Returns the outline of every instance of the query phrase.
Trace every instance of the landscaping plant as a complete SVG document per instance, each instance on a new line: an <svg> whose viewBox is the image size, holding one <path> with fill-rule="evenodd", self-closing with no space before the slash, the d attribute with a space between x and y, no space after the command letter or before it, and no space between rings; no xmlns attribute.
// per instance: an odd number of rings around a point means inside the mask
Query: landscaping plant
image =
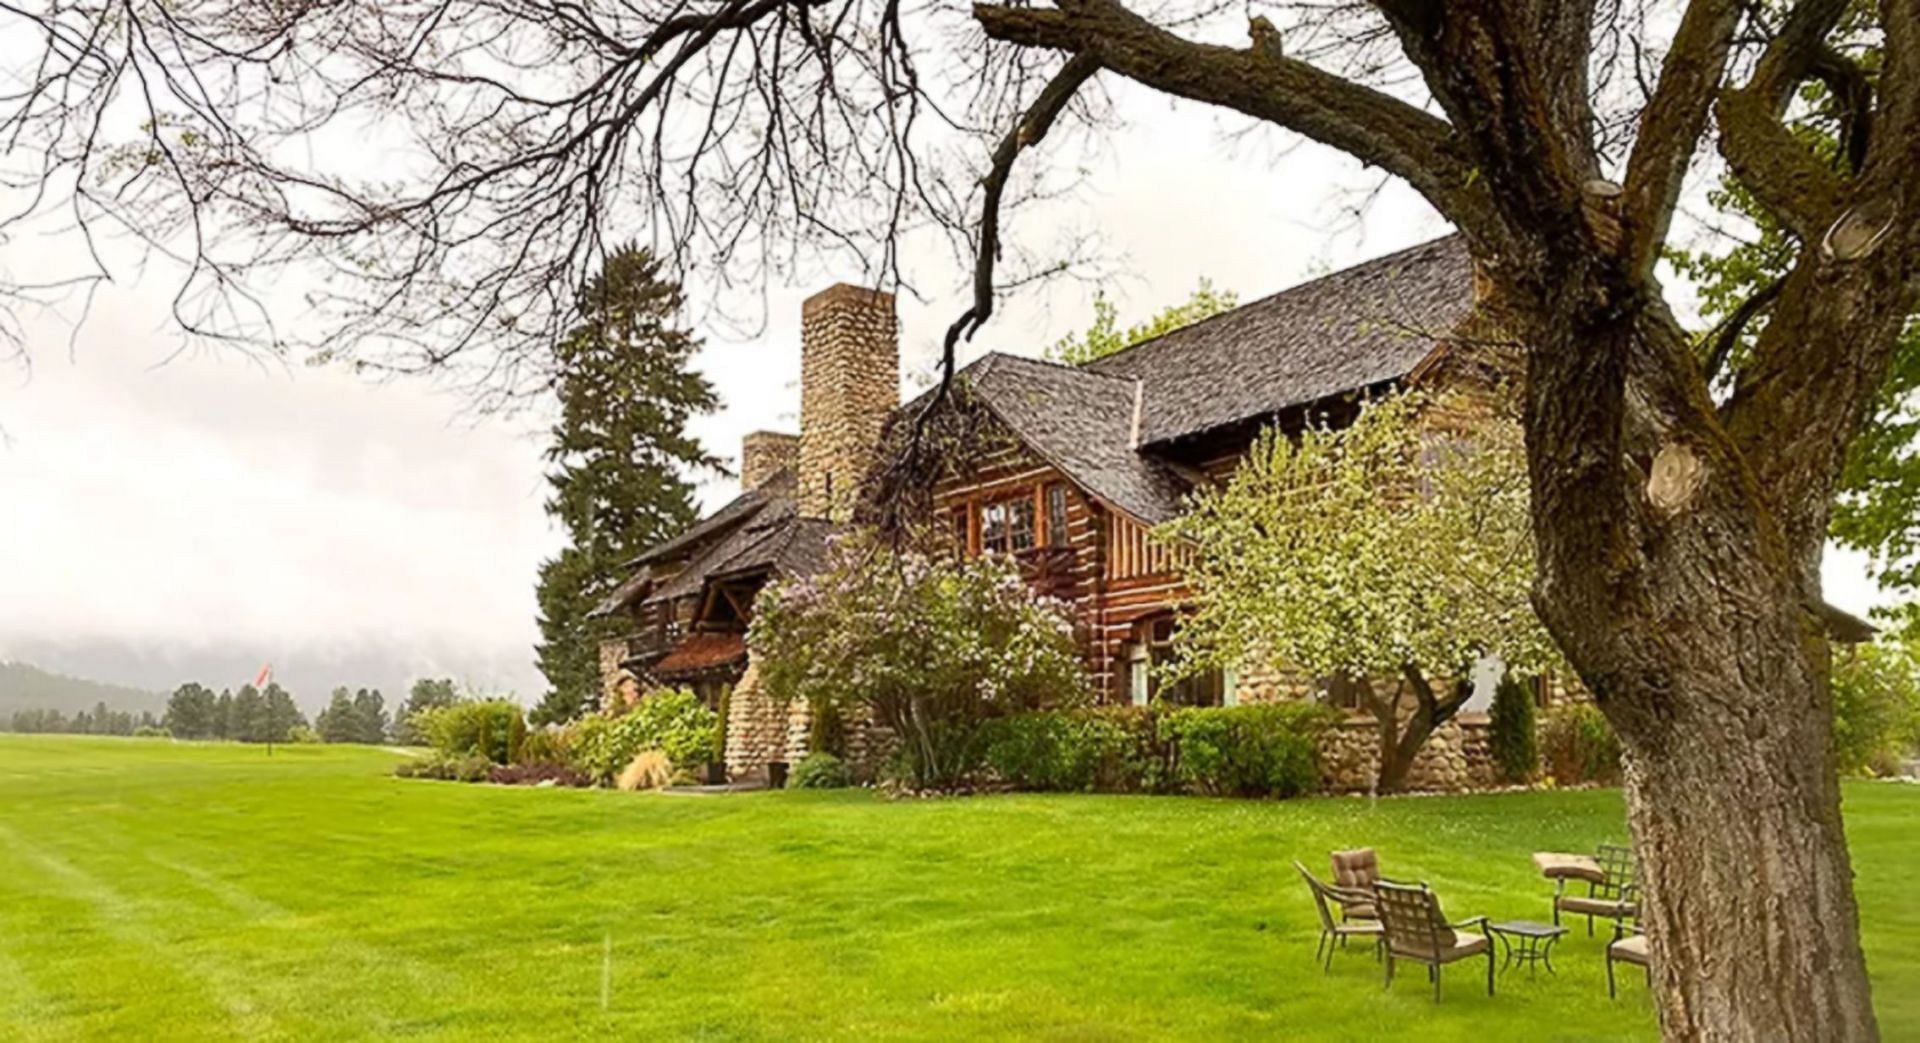
<svg viewBox="0 0 1920 1043"><path fill-rule="evenodd" d="M1916 662L1911 640L1885 636L1877 642L1859 647L1835 665L1832 680L1836 758L1842 773L1888 775L1898 772L1902 760L1920 753L1920 662Z"/></svg>
<svg viewBox="0 0 1920 1043"><path fill-rule="evenodd" d="M1505 673L1496 688L1489 715L1488 739L1496 771L1503 781L1519 784L1529 781L1538 767L1539 757L1535 725L1535 710L1532 692L1525 683L1511 673Z"/></svg>
<svg viewBox="0 0 1920 1043"><path fill-rule="evenodd" d="M485 699L458 702L425 710L415 715L413 723L429 744L442 756L459 757L471 753L480 755L492 763L503 764L512 762L525 733L524 717L518 704L506 699Z"/></svg>
<svg viewBox="0 0 1920 1043"><path fill-rule="evenodd" d="M808 754L793 766L788 776L787 786L797 789L828 789L845 788L853 783L851 771L842 759L830 753L815 751Z"/></svg>
<svg viewBox="0 0 1920 1043"><path fill-rule="evenodd" d="M834 566L821 576L776 584L761 593L748 636L768 692L779 701L806 701L816 712L838 712L849 721L871 716L893 731L899 741L892 770L915 789L949 788L965 780L979 765L981 724L1018 711L1083 700L1086 682L1065 610L1057 601L1032 597L1012 560L992 555L968 561L853 538L836 547Z"/></svg>
<svg viewBox="0 0 1920 1043"><path fill-rule="evenodd" d="M1160 539L1190 550L1194 608L1177 633L1175 674L1267 664L1306 671L1310 676L1350 676L1381 727L1379 790L1401 790L1416 756L1434 730L1457 715L1472 689L1448 680L1469 675L1476 660L1495 655L1512 669L1539 670L1558 658L1529 601L1535 562L1520 425L1499 412L1499 399L1480 404L1405 393L1368 402L1348 427L1311 426L1295 437L1272 428L1263 433L1227 483L1196 492L1189 514L1156 530ZM1467 435L1448 418L1489 412Z"/></svg>
<svg viewBox="0 0 1920 1043"><path fill-rule="evenodd" d="M643 696L634 706L618 716L589 715L576 723L565 743L571 747L573 762L602 784L613 782L644 750L659 750L666 758L670 770L692 771L721 757L722 723L718 715L686 689L658 689Z"/></svg>

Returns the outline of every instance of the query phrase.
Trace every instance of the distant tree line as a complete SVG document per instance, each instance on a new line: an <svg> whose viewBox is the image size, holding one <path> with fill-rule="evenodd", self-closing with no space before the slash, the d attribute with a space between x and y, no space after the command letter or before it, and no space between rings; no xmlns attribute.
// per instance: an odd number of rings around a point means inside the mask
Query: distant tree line
<svg viewBox="0 0 1920 1043"><path fill-rule="evenodd" d="M452 679L417 679L398 711L390 714L380 690L335 688L327 706L309 723L288 692L275 682L260 690L251 684L217 693L196 681L180 685L170 696L163 716L110 710L103 701L93 709L68 716L55 709L22 709L0 719L0 730L14 732L114 735L163 734L182 739L272 743L307 741L374 744L386 742L417 744L423 741L411 719L421 711L461 701Z"/></svg>
<svg viewBox="0 0 1920 1043"><path fill-rule="evenodd" d="M69 717L58 709L21 709L0 720L6 731L28 734L45 733L115 735L130 736L142 729L156 729L161 725L151 712L112 711L104 702L99 702L92 711L80 710Z"/></svg>

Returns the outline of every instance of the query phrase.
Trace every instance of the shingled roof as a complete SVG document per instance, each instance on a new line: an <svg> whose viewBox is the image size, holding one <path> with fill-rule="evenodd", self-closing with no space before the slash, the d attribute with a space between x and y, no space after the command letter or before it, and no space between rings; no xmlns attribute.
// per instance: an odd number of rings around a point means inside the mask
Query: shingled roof
<svg viewBox="0 0 1920 1043"><path fill-rule="evenodd" d="M1188 485L1168 463L1136 452L1133 427L1143 387L1137 380L1016 356L990 352L955 375L966 388L1031 449L1091 493L1124 512L1152 524L1176 517Z"/></svg>
<svg viewBox="0 0 1920 1043"><path fill-rule="evenodd" d="M1436 340L1466 316L1472 301L1471 265L1463 238L1451 235L1307 282L1088 364L1085 369L1106 375L1141 380L1146 390L1139 445L1153 445L1278 413L1285 409L1407 377L1434 349Z"/></svg>

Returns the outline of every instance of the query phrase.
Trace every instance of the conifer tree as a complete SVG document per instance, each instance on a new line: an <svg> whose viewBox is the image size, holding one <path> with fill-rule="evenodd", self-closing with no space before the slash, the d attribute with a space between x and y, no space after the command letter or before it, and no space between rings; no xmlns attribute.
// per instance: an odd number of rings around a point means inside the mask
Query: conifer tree
<svg viewBox="0 0 1920 1043"><path fill-rule="evenodd" d="M567 720L598 704L598 643L618 631L617 622L588 620L593 606L624 579L623 565L640 551L683 530L696 516L689 472L720 465L686 430L690 419L713 411L719 402L709 382L690 368L700 341L675 324L682 307L680 287L662 276L661 264L643 249L630 246L616 251L580 297L581 323L555 346L560 419L551 433L548 511L568 533L568 546L541 567L538 591L542 639L536 653L551 688L532 714L539 722Z"/></svg>

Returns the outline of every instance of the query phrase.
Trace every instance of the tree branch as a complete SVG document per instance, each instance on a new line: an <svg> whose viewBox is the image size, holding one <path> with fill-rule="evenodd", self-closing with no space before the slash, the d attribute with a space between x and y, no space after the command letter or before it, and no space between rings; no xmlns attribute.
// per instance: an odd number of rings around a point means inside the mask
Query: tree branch
<svg viewBox="0 0 1920 1043"><path fill-rule="evenodd" d="M1625 240L1623 251L1630 272L1640 278L1650 274L1669 229L1672 215L1696 146L1704 131L1714 96L1724 73L1741 10L1736 0L1692 0L1687 9L1662 68L1654 94L1641 116L1634 146L1626 169L1623 214Z"/></svg>
<svg viewBox="0 0 1920 1043"><path fill-rule="evenodd" d="M976 4L973 15L990 39L1093 56L1101 66L1165 93L1227 108L1275 124L1342 151L1404 179L1467 233L1491 236L1499 226L1489 195L1454 139L1453 129L1443 120L1388 95L1263 46L1238 49L1190 41L1144 19L1114 0L1066 0L1058 9Z"/></svg>
<svg viewBox="0 0 1920 1043"><path fill-rule="evenodd" d="M1803 0L1791 10L1777 35L1767 44L1746 86L1723 91L1714 109L1721 129L1720 150L1737 178L1804 243L1816 243L1844 206L1845 182L1797 141L1781 119L1796 85L1813 73L1826 49L1825 40L1848 6L1848 0Z"/></svg>

